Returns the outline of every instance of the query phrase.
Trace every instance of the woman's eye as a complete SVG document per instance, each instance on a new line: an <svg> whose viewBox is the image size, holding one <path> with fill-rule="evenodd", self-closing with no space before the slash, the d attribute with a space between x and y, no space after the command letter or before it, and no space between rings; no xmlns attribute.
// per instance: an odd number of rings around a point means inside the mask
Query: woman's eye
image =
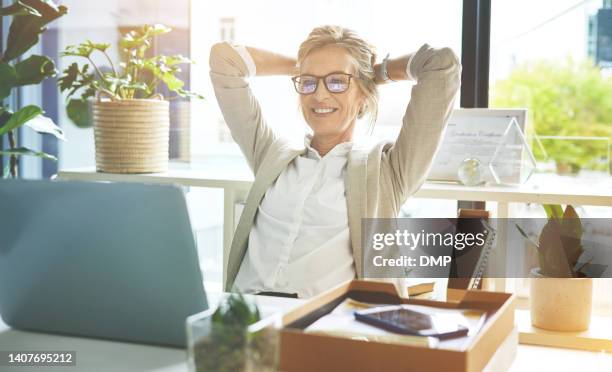
<svg viewBox="0 0 612 372"><path fill-rule="evenodd" d="M301 79L300 84L301 86L306 88L311 87L313 87L315 84L316 86L316 81L313 79Z"/></svg>
<svg viewBox="0 0 612 372"><path fill-rule="evenodd" d="M327 79L326 84L329 90L335 92L339 92L344 91L347 87L347 82L345 79L339 78L331 78Z"/></svg>

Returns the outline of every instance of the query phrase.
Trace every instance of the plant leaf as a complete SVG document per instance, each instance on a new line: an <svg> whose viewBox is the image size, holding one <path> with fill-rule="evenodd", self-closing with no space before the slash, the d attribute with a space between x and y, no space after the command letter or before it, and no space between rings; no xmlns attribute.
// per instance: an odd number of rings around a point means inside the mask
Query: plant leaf
<svg viewBox="0 0 612 372"><path fill-rule="evenodd" d="M84 44L80 44L78 45L70 45L65 48L60 54L60 56L64 57L69 56L89 58L91 54L93 51L93 49L89 48Z"/></svg>
<svg viewBox="0 0 612 372"><path fill-rule="evenodd" d="M94 43L89 40L86 43L91 46L92 49L104 52L110 48L111 44L105 43Z"/></svg>
<svg viewBox="0 0 612 372"><path fill-rule="evenodd" d="M33 84L37 84L46 78L55 76L57 71L56 71L54 62L49 57L37 55L32 55L26 59L15 64L15 68L17 77L17 86L20 86Z"/></svg>
<svg viewBox="0 0 612 372"><path fill-rule="evenodd" d="M530 242L537 248L538 248L538 244L532 240L524 230L516 223L515 224L515 225L519 232L524 238Z"/></svg>
<svg viewBox="0 0 612 372"><path fill-rule="evenodd" d="M9 6L8 7L0 8L0 16L16 16L31 15L40 17L41 15L37 10L31 7L24 4L20 1L16 1L16 2Z"/></svg>
<svg viewBox="0 0 612 372"><path fill-rule="evenodd" d="M167 86L170 91L176 91L184 86L184 82L179 79L171 72L166 72L168 66L151 63L153 61L149 60L145 61L144 68L152 72L154 76L155 76L164 82Z"/></svg>
<svg viewBox="0 0 612 372"><path fill-rule="evenodd" d="M548 218L549 219L555 218L556 219L561 219L563 215L563 210L561 206L562 205L554 204L544 204L543 207L544 208Z"/></svg>
<svg viewBox="0 0 612 372"><path fill-rule="evenodd" d="M123 36L120 41L120 47L127 51L130 49L139 47L144 45L145 39L141 34L135 31L130 31Z"/></svg>
<svg viewBox="0 0 612 372"><path fill-rule="evenodd" d="M71 88L77 79L80 73L78 65L76 62L71 64L63 71L63 75L58 80L60 89L63 93L66 90Z"/></svg>
<svg viewBox="0 0 612 372"><path fill-rule="evenodd" d="M7 178L9 177L10 173L10 163L7 163L5 167L4 166L3 175L2 177L6 179Z"/></svg>
<svg viewBox="0 0 612 372"><path fill-rule="evenodd" d="M6 123L10 118L13 113L11 110L9 110L5 107L0 106L0 127L4 126Z"/></svg>
<svg viewBox="0 0 612 372"><path fill-rule="evenodd" d="M77 127L82 128L89 128L93 126L91 115L90 105L88 100L78 99L70 99L68 103L66 108L67 114L70 119Z"/></svg>
<svg viewBox="0 0 612 372"><path fill-rule="evenodd" d="M33 150L23 147L13 149L0 151L0 154L6 155L25 156L34 156L49 160L57 161L58 160L55 156L42 152Z"/></svg>
<svg viewBox="0 0 612 372"><path fill-rule="evenodd" d="M563 219L561 220L562 236L561 237L566 255L570 263L577 263L583 252L582 241L582 225L579 217L575 210L571 205L567 205L563 215Z"/></svg>
<svg viewBox="0 0 612 372"><path fill-rule="evenodd" d="M14 67L4 62L0 62L0 100L2 100L10 95L11 90L15 86L17 79L17 75Z"/></svg>
<svg viewBox="0 0 612 372"><path fill-rule="evenodd" d="M188 58L181 55L174 55L170 56L161 56L159 57L163 57L164 61L163 61L166 65L171 66L179 64L190 64L194 63L192 60Z"/></svg>
<svg viewBox="0 0 612 372"><path fill-rule="evenodd" d="M171 73L165 73L159 76L161 80L165 83L170 91L176 91L184 86L184 82L179 79Z"/></svg>
<svg viewBox="0 0 612 372"><path fill-rule="evenodd" d="M162 24L154 24L152 25L145 25L143 28L143 34L149 37L155 36L171 32L172 30L171 28L166 26Z"/></svg>
<svg viewBox="0 0 612 372"><path fill-rule="evenodd" d="M51 119L43 115L40 115L26 122L25 125L39 133L44 134L50 134L61 140L66 141L65 135L62 129L55 124Z"/></svg>
<svg viewBox="0 0 612 372"><path fill-rule="evenodd" d="M0 136L1 136L23 125L30 120L42 114L43 110L39 107L34 105L28 105L13 113L4 126L0 128Z"/></svg>
<svg viewBox="0 0 612 372"><path fill-rule="evenodd" d="M182 89L178 89L175 91L180 97L187 98L192 98L201 99L205 99L204 96L200 95L200 94Z"/></svg>
<svg viewBox="0 0 612 372"><path fill-rule="evenodd" d="M73 56L89 58L95 49L101 52L105 52L112 45L104 43L95 43L90 40L89 40L77 45L68 45L61 54L61 56Z"/></svg>
<svg viewBox="0 0 612 372"><path fill-rule="evenodd" d="M40 34L46 30L45 26L49 23L67 13L67 8L64 6L57 6L50 0L21 0L22 3L34 9L40 14L39 16L30 14L14 17L9 28L7 43L7 47L3 57L3 61L8 62L22 55L33 46L38 43Z"/></svg>
<svg viewBox="0 0 612 372"><path fill-rule="evenodd" d="M567 205L565 210L563 214L563 218L566 219L578 219L579 217L573 206L569 205Z"/></svg>
<svg viewBox="0 0 612 372"><path fill-rule="evenodd" d="M573 277L573 269L576 262L570 262L563 245L561 226L559 220L553 218L548 221L540 233L539 240L539 263L543 274L550 277L563 278Z"/></svg>

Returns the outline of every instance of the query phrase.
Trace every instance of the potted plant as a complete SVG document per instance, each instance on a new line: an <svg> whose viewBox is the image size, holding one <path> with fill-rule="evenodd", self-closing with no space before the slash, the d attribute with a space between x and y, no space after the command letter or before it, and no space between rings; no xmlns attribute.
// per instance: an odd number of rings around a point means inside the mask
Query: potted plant
<svg viewBox="0 0 612 372"><path fill-rule="evenodd" d="M280 312L262 319L260 312L255 303L249 300L239 293L232 293L222 301L216 309L213 308L187 318L187 328L189 363L190 370L196 372L274 371L278 370L280 339L279 330L282 318Z"/></svg>
<svg viewBox="0 0 612 372"><path fill-rule="evenodd" d="M165 56L157 55L147 58L147 52L150 48L156 36L168 33L171 29L162 25L144 25L140 30L131 31L124 35L119 42L122 58L122 62L115 66L107 52L111 44L101 44L87 41L78 45L69 45L61 55L84 58L88 63L81 66L75 62L68 66L59 80L60 91L67 92L67 115L77 126L84 127L91 126L90 117L93 116L93 121L96 152L96 166L98 171L116 173L139 173L162 172L168 169L169 103L159 92L160 85L165 85L169 91L175 94L171 99L179 97L203 97L183 89L185 83L176 77L181 65L192 61L180 55ZM102 55L110 65L110 71L104 73L91 57L95 53ZM94 98L93 115L90 114L89 101ZM79 98L72 98L79 92Z"/></svg>
<svg viewBox="0 0 612 372"><path fill-rule="evenodd" d="M30 55L26 59L21 58L24 54L39 42L39 37L46 29L45 25L66 14L67 8L63 6L57 6L50 0L20 0L7 7L0 8L0 16L12 16L6 43L6 49L0 52L0 142L7 134L9 146L7 150L0 151L0 155L9 155L9 161L6 167L2 170L2 178L18 177L18 164L17 157L22 156L34 156L50 160L57 161L55 157L46 153L18 146L17 129L24 126L41 133L53 135L58 138L64 140L64 133L48 118L44 117L42 109L35 105L28 105L13 112L4 102L14 88L29 85L35 85L40 83L45 79L56 75L55 63L47 56L37 55Z"/></svg>
<svg viewBox="0 0 612 372"><path fill-rule="evenodd" d="M583 271L590 262L579 263L579 260L585 251L582 245L582 225L580 219L575 210L571 205L566 206L565 210L559 205L544 205L548 219L540 234L538 242L532 241L521 227L517 225L519 231L537 250L540 266L531 270L530 275L531 319L533 325L539 328L557 331L580 331L588 329L591 317L593 279L588 277Z"/></svg>

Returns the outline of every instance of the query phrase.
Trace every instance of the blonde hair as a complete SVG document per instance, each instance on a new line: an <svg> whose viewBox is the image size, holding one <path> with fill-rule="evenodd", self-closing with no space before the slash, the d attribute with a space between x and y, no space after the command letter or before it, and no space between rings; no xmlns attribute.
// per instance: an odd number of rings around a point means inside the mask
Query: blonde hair
<svg viewBox="0 0 612 372"><path fill-rule="evenodd" d="M308 54L317 49L332 45L344 48L352 58L356 73L354 80L361 90L365 97L365 108L359 112L357 117L360 119L369 113L369 119L370 129L372 129L376 120L378 112L378 92L374 78L375 78L374 66L376 58L375 48L359 36L352 30L338 26L328 25L314 28L308 36L306 40L301 44L298 52L297 65L299 67Z"/></svg>

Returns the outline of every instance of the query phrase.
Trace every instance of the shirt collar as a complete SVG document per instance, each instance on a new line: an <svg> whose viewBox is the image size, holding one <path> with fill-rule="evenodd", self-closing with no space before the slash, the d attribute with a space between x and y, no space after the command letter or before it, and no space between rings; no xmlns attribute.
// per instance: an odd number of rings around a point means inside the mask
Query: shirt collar
<svg viewBox="0 0 612 372"><path fill-rule="evenodd" d="M344 142L338 144L331 149L324 157L331 156L346 157L351 150L353 146L354 142L350 141ZM319 154L317 150L310 146L312 139L312 134L309 133L305 135L304 144L306 150L306 154L318 158L323 158Z"/></svg>

